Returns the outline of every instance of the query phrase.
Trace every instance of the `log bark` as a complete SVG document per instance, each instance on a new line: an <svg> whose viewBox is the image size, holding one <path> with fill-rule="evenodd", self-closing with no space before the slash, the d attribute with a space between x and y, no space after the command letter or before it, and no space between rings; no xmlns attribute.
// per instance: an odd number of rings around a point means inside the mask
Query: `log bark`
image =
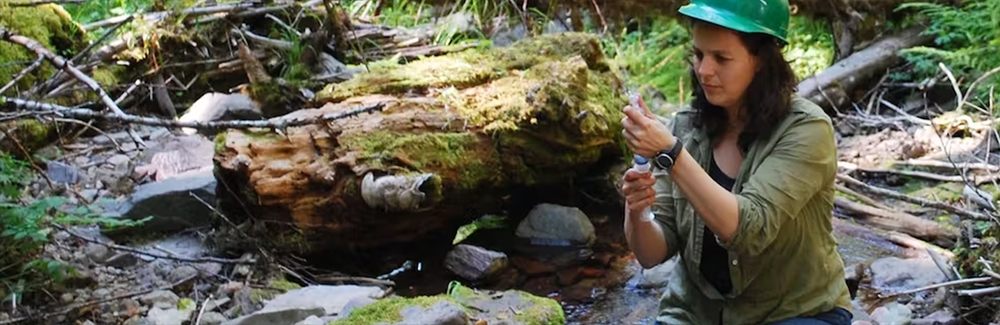
<svg viewBox="0 0 1000 325"><path fill-rule="evenodd" d="M501 213L502 198L521 186L560 186L603 159L622 155L619 141L621 108L628 102L613 84L618 77L604 63L596 37L584 34L567 34L528 39L509 48L474 50L420 60L405 65L378 68L324 90L317 97L326 104L320 108L299 110L279 118L302 119L343 111L360 106L385 105L383 111L326 124L290 127L282 134L259 131L231 130L217 138L216 166L220 209L230 220L263 225L278 248L306 255L328 249L373 249L411 242L438 231L454 231L458 226L485 213Z"/></svg>
<svg viewBox="0 0 1000 325"><path fill-rule="evenodd" d="M952 242L958 237L958 231L953 229L946 229L941 225L932 221L923 219L906 213L889 211L865 205L851 201L841 197L836 197L834 200L835 206L854 216L863 222L883 229L901 232L921 239L933 242L938 241Z"/></svg>
<svg viewBox="0 0 1000 325"><path fill-rule="evenodd" d="M822 72L806 79L798 84L798 95L808 99L824 108L828 114L836 116L839 108L849 105L853 98L851 93L869 82L873 78L882 74L886 69L899 62L898 52L903 49L926 44L933 40L933 36L920 34L925 28L917 26L902 31L898 34L882 39L836 63Z"/></svg>

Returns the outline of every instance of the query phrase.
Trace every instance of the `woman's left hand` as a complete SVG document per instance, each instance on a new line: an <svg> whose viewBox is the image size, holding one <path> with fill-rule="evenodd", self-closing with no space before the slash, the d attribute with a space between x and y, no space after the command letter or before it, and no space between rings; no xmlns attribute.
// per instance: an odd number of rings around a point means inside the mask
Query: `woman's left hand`
<svg viewBox="0 0 1000 325"><path fill-rule="evenodd" d="M675 138L666 125L660 122L656 117L646 106L643 100L640 98L639 103L641 107L626 106L623 111L627 115L622 120L623 129L622 133L633 153L645 157L653 157L662 151L670 149L674 144Z"/></svg>

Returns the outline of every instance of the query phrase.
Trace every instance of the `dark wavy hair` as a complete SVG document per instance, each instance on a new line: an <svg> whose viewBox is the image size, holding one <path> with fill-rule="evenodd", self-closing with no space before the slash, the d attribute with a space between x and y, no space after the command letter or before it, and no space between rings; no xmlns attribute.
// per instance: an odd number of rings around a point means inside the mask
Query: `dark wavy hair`
<svg viewBox="0 0 1000 325"><path fill-rule="evenodd" d="M738 139L738 146L744 153L756 139L768 136L774 126L790 113L792 96L796 91L798 80L788 61L784 57L781 50L783 45L780 40L770 35L758 33L747 33L735 31L750 54L756 57L761 66L744 93L745 111L741 111L739 116L746 118L743 130ZM711 104L706 97L697 77L693 61L689 58L689 73L692 80L692 106L696 113L692 120L693 127L705 128L709 137L715 139L724 133L728 125L728 116L724 108ZM715 24L692 18L689 26L693 28L695 24Z"/></svg>

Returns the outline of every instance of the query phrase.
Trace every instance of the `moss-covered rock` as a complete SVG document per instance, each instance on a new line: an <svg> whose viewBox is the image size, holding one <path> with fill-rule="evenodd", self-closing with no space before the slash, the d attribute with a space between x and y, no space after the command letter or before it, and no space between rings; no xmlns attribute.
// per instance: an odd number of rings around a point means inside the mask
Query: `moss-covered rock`
<svg viewBox="0 0 1000 325"><path fill-rule="evenodd" d="M64 56L70 56L86 47L88 37L81 25L72 20L71 16L60 6L56 4L47 4L35 6L9 7L5 1L0 3L0 27L8 29L18 34L35 40L52 52ZM0 62L5 63L0 65L0 85L6 84L25 67L37 58L37 55L20 45L7 42L0 42ZM54 73L55 69L51 64L45 63L23 78L16 86L20 89L27 89L40 79L48 78Z"/></svg>
<svg viewBox="0 0 1000 325"><path fill-rule="evenodd" d="M383 323L390 324L401 322L404 318L401 312L408 307L426 308L443 301L462 307L470 318L484 320L489 324L502 323L517 325L565 325L565 315L560 304L552 299L535 296L524 291L510 290L501 292L481 291L453 284L449 293L432 296L422 296L406 298L396 296L380 300L351 312L348 317L331 322L329 325L371 325Z"/></svg>

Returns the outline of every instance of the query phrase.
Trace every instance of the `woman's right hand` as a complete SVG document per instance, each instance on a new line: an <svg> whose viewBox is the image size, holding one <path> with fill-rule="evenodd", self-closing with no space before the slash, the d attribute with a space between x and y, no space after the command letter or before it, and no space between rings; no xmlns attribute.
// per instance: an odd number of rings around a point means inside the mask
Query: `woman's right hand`
<svg viewBox="0 0 1000 325"><path fill-rule="evenodd" d="M640 172L631 167L623 176L622 192L625 197L626 203L626 208L631 216L639 216L643 210L652 206L655 201L655 190L652 188L656 181L651 172Z"/></svg>

